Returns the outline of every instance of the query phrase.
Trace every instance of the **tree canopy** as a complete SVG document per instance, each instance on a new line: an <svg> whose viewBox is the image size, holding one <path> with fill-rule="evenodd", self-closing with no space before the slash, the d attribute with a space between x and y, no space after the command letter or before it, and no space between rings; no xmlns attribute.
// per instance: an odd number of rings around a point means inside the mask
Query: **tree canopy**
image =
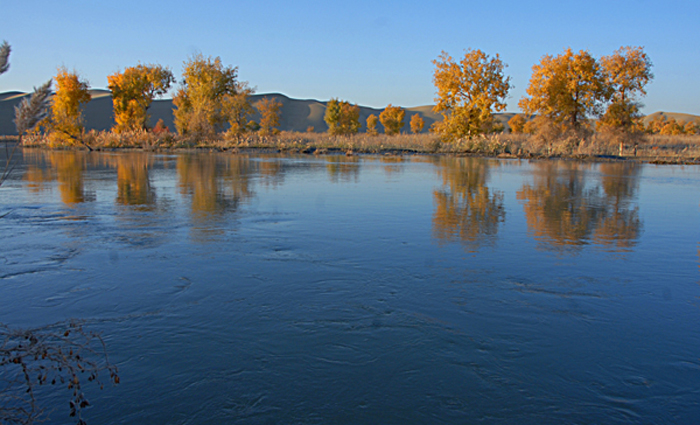
<svg viewBox="0 0 700 425"><path fill-rule="evenodd" d="M627 46L616 50L612 55L602 57L600 61L605 80L609 90L610 102L605 113L601 118L600 122L603 127L615 128L628 132L640 126L641 115L640 110L641 105L637 97L646 95L645 86L654 78L651 70L652 64L642 47L633 47Z"/></svg>
<svg viewBox="0 0 700 425"><path fill-rule="evenodd" d="M9 56L11 52L11 47L7 41L3 41L0 45L0 74L6 73L9 68Z"/></svg>
<svg viewBox="0 0 700 425"><path fill-rule="evenodd" d="M378 118L375 114L371 114L367 117L366 122L366 133L370 135L374 136L378 134L376 127L378 122Z"/></svg>
<svg viewBox="0 0 700 425"><path fill-rule="evenodd" d="M222 102L224 115L228 118L229 127L228 133L234 137L238 137L244 133L250 131L251 127L249 118L254 112L253 106L250 102L250 97L255 91L244 82L239 82L236 94L231 94L224 96Z"/></svg>
<svg viewBox="0 0 700 425"><path fill-rule="evenodd" d="M529 97L525 97L519 101L520 108L527 114L536 114L546 117L553 122L574 129L579 129L586 121L588 117L599 114L601 107L601 102L605 101L609 95L609 90L605 82L605 76L596 60L589 52L582 50L575 54L569 47L565 52L556 56L546 55L541 59L540 63L533 66L533 71L528 87L526 91Z"/></svg>
<svg viewBox="0 0 700 425"><path fill-rule="evenodd" d="M173 74L168 68L157 65L139 65L132 67L128 67L124 71L108 76L108 88L112 91L113 105L116 124L114 130L118 132L147 128L148 118L147 111L155 97L165 94L175 80Z"/></svg>
<svg viewBox="0 0 700 425"><path fill-rule="evenodd" d="M260 131L262 135L270 135L275 134L280 131L275 127L279 126L281 102L273 98L265 97L256 103L255 107L258 111L260 115Z"/></svg>
<svg viewBox="0 0 700 425"><path fill-rule="evenodd" d="M359 106L353 105L346 101L340 101L337 99L331 99L327 104L324 119L329 128L328 129L329 134L338 135L344 135L355 134L358 132L361 125L359 121Z"/></svg>
<svg viewBox="0 0 700 425"><path fill-rule="evenodd" d="M379 114L379 120L384 127L384 132L388 135L392 135L399 134L404 124L405 110L399 107L393 106L390 104Z"/></svg>
<svg viewBox="0 0 700 425"><path fill-rule="evenodd" d="M219 57L213 58L209 57L205 58L201 53L194 56L184 63L183 81L173 100L176 107L174 114L177 131L181 134L195 134L201 136L212 135L219 131L228 120L224 103L227 96L234 96L239 92L242 83L237 80L238 68L223 65Z"/></svg>
<svg viewBox="0 0 700 425"><path fill-rule="evenodd" d="M410 121L410 126L411 130L414 134L418 134L421 133L424 127L425 123L424 119L418 114L413 114Z"/></svg>
<svg viewBox="0 0 700 425"><path fill-rule="evenodd" d="M69 71L65 68L59 68L58 72L55 78L56 82L56 91L51 101L51 105L48 128L51 139L53 143L58 143L62 142L71 144L79 140L83 130L82 113L82 105L90 101L91 97L89 90L89 83L83 79L74 71Z"/></svg>
<svg viewBox="0 0 700 425"><path fill-rule="evenodd" d="M511 87L510 80L504 73L505 65L497 54L493 59L480 50L467 50L462 60L457 62L447 53L443 51L439 57L433 61L435 68L433 79L437 92L434 111L442 114L444 119L435 123L433 128L445 141L453 141L463 138L494 131L493 112L504 110L506 106L505 99Z"/></svg>

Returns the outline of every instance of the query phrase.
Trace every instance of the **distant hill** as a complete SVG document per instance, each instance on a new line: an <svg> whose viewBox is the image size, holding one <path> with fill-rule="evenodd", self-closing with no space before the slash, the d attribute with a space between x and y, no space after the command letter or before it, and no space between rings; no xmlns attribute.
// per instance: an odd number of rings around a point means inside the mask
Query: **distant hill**
<svg viewBox="0 0 700 425"><path fill-rule="evenodd" d="M659 116L661 116L668 120L672 118L679 122L686 122L691 121L697 124L700 124L700 116L690 114L680 113L663 112L659 111L660 112L655 112L644 117L644 123L646 124L650 121L655 119Z"/></svg>
<svg viewBox="0 0 700 425"><path fill-rule="evenodd" d="M252 104L264 97L274 98L282 102L280 125L280 130L306 132L308 127L313 127L315 132L325 132L328 128L323 119L327 102L310 99L293 99L278 93L252 95ZM87 130L109 130L114 124L111 93L106 90L91 90L92 99L85 107L83 114ZM0 135L17 135L14 123L14 107L28 94L19 92L0 93ZM171 99L154 100L149 110L151 120L150 124L154 125L159 119L163 119L165 125L174 131L173 103ZM406 112L404 132L410 132L409 122L413 115L418 114L425 120L424 132L426 132L435 121L441 120L441 116L432 111L433 105L427 105L418 107L404 108ZM700 124L700 116L676 113L657 112L646 117L645 122L660 114L681 121L692 120ZM363 125L362 132L367 117L371 114L379 116L383 109L360 106L360 120ZM495 115L496 120L504 124L516 113L500 113ZM257 121L260 117L254 116L251 118ZM382 131L381 123L377 128Z"/></svg>
<svg viewBox="0 0 700 425"><path fill-rule="evenodd" d="M325 114L327 102L310 99L293 99L281 94L273 93L269 94L257 94L250 97L253 104L264 97L274 98L282 103L280 119L280 130L305 132L309 127L313 127L315 132L325 132L328 128L323 118ZM85 106L83 114L86 129L109 130L114 124L111 93L105 90L91 90L92 100ZM14 107L28 94L16 92L0 93L0 135L16 135L16 130L13 122L14 116ZM173 103L171 99L154 100L149 109L149 113L151 117L150 124L154 125L159 119L163 119L165 125L174 131ZM441 117L432 112L432 106L428 105L412 108L406 108L406 114L404 131L410 131L408 123L414 114L419 114L425 121L424 131L428 131L430 125ZM360 120L363 124L370 114L379 115L383 109L360 106ZM258 120L259 116L251 116L253 120Z"/></svg>

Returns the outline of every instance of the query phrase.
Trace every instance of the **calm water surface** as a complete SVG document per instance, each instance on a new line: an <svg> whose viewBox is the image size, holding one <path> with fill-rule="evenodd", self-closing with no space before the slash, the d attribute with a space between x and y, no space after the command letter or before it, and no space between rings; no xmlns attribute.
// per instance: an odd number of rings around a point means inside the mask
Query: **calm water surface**
<svg viewBox="0 0 700 425"><path fill-rule="evenodd" d="M525 424L596 423L697 423L700 413L700 167L436 157L300 157L209 154L92 153L25 151L10 180L0 188L0 256L0 321L15 326L36 326L75 317L88 320L88 328L102 332L113 362L120 368L121 385L104 389L86 388L93 406L84 415L89 424L198 424L221 423L329 424L492 423ZM45 400L55 408L51 423L67 422L67 393Z"/></svg>

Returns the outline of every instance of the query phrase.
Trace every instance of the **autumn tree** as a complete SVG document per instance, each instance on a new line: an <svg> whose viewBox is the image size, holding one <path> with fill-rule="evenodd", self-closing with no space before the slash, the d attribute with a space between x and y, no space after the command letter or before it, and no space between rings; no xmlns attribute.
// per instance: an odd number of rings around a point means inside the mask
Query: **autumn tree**
<svg viewBox="0 0 700 425"><path fill-rule="evenodd" d="M692 121L687 121L689 122L686 122L683 128L684 133L690 135L694 135L698 133L699 129L699 128L698 124Z"/></svg>
<svg viewBox="0 0 700 425"><path fill-rule="evenodd" d="M425 122L423 118L418 114L413 114L410 121L410 126L411 130L414 134L418 134L421 133L425 125Z"/></svg>
<svg viewBox="0 0 700 425"><path fill-rule="evenodd" d="M463 59L457 62L444 51L433 63L435 67L433 81L437 89L436 104L433 110L443 115L443 120L434 124L433 131L437 132L443 140L452 141L492 131L494 127L493 112L504 110L506 106L505 99L510 88L510 77L505 76L504 71L505 65L497 54L493 59L480 50L467 50Z"/></svg>
<svg viewBox="0 0 700 425"><path fill-rule="evenodd" d="M254 105L260 115L260 133L263 135L269 135L278 133L280 131L275 127L279 126L281 102L273 98L264 97Z"/></svg>
<svg viewBox="0 0 700 425"><path fill-rule="evenodd" d="M658 132L659 134L664 135L680 135L684 133L684 129L682 125L674 118L665 119Z"/></svg>
<svg viewBox="0 0 700 425"><path fill-rule="evenodd" d="M358 105L352 105L346 101L340 101L337 99L331 99L327 104L324 120L328 126L328 132L333 135L344 135L355 134L358 132L361 125L359 121L359 116L360 110Z"/></svg>
<svg viewBox="0 0 700 425"><path fill-rule="evenodd" d="M237 80L238 67L223 66L220 57L213 58L209 57L205 58L201 53L194 56L184 63L183 81L173 100L176 109L174 111L175 123L178 133L182 135L195 135L199 137L212 136L222 129L228 119L225 99L229 96L234 96L240 92L242 83Z"/></svg>
<svg viewBox="0 0 700 425"><path fill-rule="evenodd" d="M366 122L366 133L370 135L374 136L378 134L377 128L376 127L378 122L378 118L375 114L371 114L367 117Z"/></svg>
<svg viewBox="0 0 700 425"><path fill-rule="evenodd" d="M527 121L522 114L516 114L508 121L508 125L511 133L525 133L525 126Z"/></svg>
<svg viewBox="0 0 700 425"><path fill-rule="evenodd" d="M520 107L526 114L538 114L547 118L552 122L567 128L578 130L585 124L588 117L598 115L601 108L601 103L607 99L609 92L604 73L595 58L588 52L582 50L576 54L569 47L565 52L556 56L546 55L542 58L539 64L533 66L533 71L528 87L526 91L529 97L525 97L518 102Z"/></svg>
<svg viewBox="0 0 700 425"><path fill-rule="evenodd" d="M384 132L388 135L392 135L399 134L404 124L405 110L399 107L393 106L390 104L379 114L379 120L384 127Z"/></svg>
<svg viewBox="0 0 700 425"><path fill-rule="evenodd" d="M128 67L124 71L108 76L108 87L112 93L114 114L116 123L114 131L118 133L131 130L146 129L149 117L147 111L156 96L161 96L166 93L175 80L173 74L168 68L157 65L139 65L132 67Z"/></svg>
<svg viewBox="0 0 700 425"><path fill-rule="evenodd" d="M650 134L659 133L664 124L666 120L665 116L660 114L649 120L645 127L645 131Z"/></svg>
<svg viewBox="0 0 700 425"><path fill-rule="evenodd" d="M605 113L600 121L603 126L621 130L626 133L639 128L641 116L640 109L641 105L638 101L638 97L646 95L645 86L654 78L651 70L652 64L642 47L629 47L622 47L609 56L602 57L600 61L606 84L611 93L610 102Z"/></svg>
<svg viewBox="0 0 700 425"><path fill-rule="evenodd" d="M228 117L229 129L228 134L238 138L241 134L251 130L249 123L249 118L254 112L254 108L250 101L250 96L254 93L254 89L250 88L246 82L239 82L237 92L234 94L225 95L222 101L223 105L224 115Z"/></svg>
<svg viewBox="0 0 700 425"><path fill-rule="evenodd" d="M83 130L82 113L82 105L90 101L91 97L89 90L89 83L81 78L75 71L70 72L65 68L60 68L55 78L56 82L56 91L51 101L51 107L47 127L49 131L49 137L52 143L62 143L75 144L76 141L80 142Z"/></svg>

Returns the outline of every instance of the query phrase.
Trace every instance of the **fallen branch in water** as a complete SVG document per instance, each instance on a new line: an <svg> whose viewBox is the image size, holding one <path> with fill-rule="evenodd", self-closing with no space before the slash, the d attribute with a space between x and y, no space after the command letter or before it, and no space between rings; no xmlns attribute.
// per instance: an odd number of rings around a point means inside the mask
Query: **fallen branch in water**
<svg viewBox="0 0 700 425"><path fill-rule="evenodd" d="M88 382L94 381L103 389L103 384L99 379L99 372L104 371L109 372L109 380L115 384L120 383L116 367L109 362L104 342L98 333L84 329L84 322L73 320L31 329L12 328L0 323L0 422L4 424L30 424L47 416L37 398L38 388L45 385L63 386L70 391L69 404L69 416L76 418L78 425L86 424L81 414L83 408L90 405L83 391L83 384L86 378Z"/></svg>

